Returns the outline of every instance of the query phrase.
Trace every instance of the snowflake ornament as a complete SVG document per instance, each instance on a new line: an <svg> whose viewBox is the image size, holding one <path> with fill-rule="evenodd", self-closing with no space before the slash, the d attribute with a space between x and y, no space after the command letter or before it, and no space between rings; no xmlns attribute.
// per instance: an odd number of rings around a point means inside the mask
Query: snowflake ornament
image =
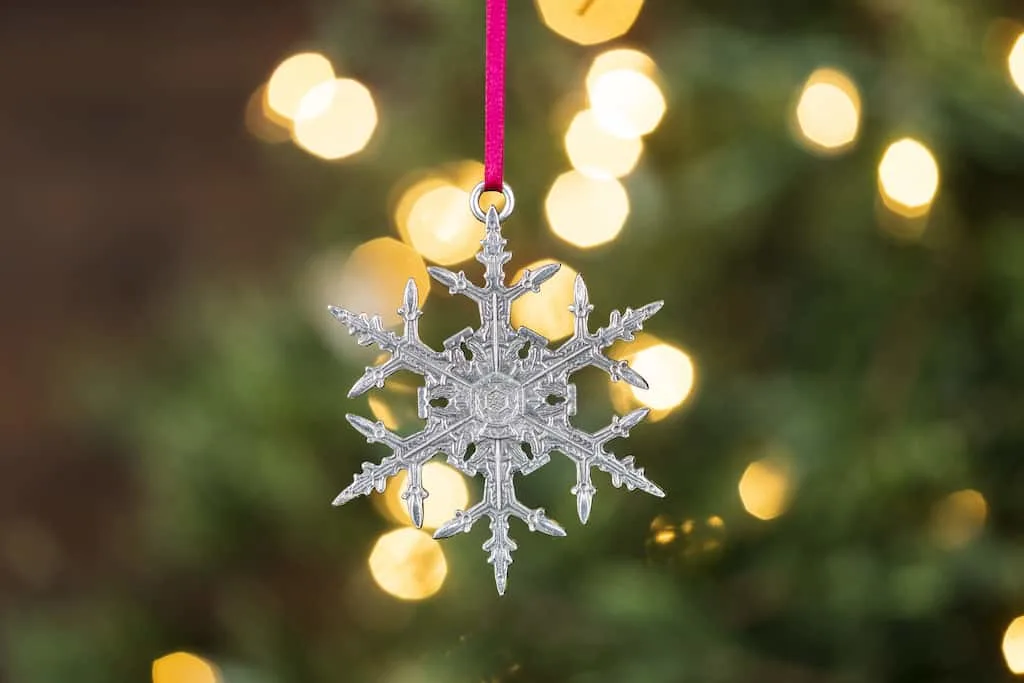
<svg viewBox="0 0 1024 683"><path fill-rule="evenodd" d="M647 382L624 361L608 358L603 351L619 340L632 340L635 332L664 305L661 301L611 314L608 326L591 333L587 325L592 308L583 278L577 275L571 311L575 317L574 335L554 349L543 336L525 327L513 329L509 320L512 301L539 288L557 272L561 264L549 264L523 274L517 282L506 287L503 267L512 257L501 234L501 223L511 213L512 197L506 186L506 205L500 214L493 206L484 214L478 204L480 186L470 199L473 212L487 227L476 259L486 267L483 287L470 282L463 272L455 273L440 267L428 267L429 274L455 294L466 296L479 306L481 327L464 329L444 341L444 351L435 351L420 340L418 293L414 279L408 280L399 312L405 327L401 335L385 329L379 316L370 317L332 306L328 309L362 345L375 344L391 356L381 364L368 368L347 395L352 398L384 384L389 376L403 369L423 376L424 384L418 391L418 415L427 422L423 429L407 437L397 435L382 424L350 413L345 417L370 443L384 443L393 453L376 464L368 462L334 501L335 506L385 488L388 479L406 470L408 484L402 496L414 524L421 527L427 491L422 486L422 466L441 453L450 465L470 477L483 476L483 500L460 512L433 533L438 539L469 531L478 520L488 517L491 537L482 545L493 568L498 594L504 594L515 544L509 533L509 519L518 517L530 530L563 537L566 531L540 508L531 509L516 498L514 476L531 474L549 462L552 451L568 457L576 466L577 480L570 492L576 496L579 521L587 523L596 489L591 479L594 467L610 475L612 484L662 497L666 494L646 477L630 456L620 460L604 448L612 439L623 438L650 412L645 407L613 418L609 425L590 434L571 425L570 418L576 413L576 390L568 377L588 365L604 369L612 378L646 390Z"/></svg>

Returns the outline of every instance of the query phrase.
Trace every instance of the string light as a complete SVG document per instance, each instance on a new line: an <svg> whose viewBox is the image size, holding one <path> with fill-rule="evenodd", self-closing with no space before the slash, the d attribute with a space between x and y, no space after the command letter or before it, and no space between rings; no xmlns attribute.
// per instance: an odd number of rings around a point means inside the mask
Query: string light
<svg viewBox="0 0 1024 683"><path fill-rule="evenodd" d="M218 671L211 663L196 655L184 652L176 652L156 659L152 666L152 683L217 683L220 679Z"/></svg>
<svg viewBox="0 0 1024 683"><path fill-rule="evenodd" d="M371 240L359 246L349 255L338 278L328 293L332 300L327 303L341 306L355 312L378 311L385 325L397 325L401 320L397 312L407 280L411 277L415 279L418 289L420 306L424 303L430 290L430 281L424 261L412 248L392 238L383 237Z"/></svg>
<svg viewBox="0 0 1024 683"><path fill-rule="evenodd" d="M367 145L377 125L377 111L371 93L363 84L351 79L337 79L315 85L302 96L294 116L293 138L297 145L318 157L330 160L343 158L359 152Z"/></svg>
<svg viewBox="0 0 1024 683"><path fill-rule="evenodd" d="M280 116L290 120L295 117L302 99L314 87L334 80L335 76L333 68L329 60L321 54L313 52L307 52L294 55L284 60L276 67L267 83L267 106Z"/></svg>
<svg viewBox="0 0 1024 683"><path fill-rule="evenodd" d="M574 285L577 271L563 263L558 272L549 280L542 285L539 292L528 293L513 302L511 309L511 320L514 327L525 326L553 341L569 336L574 330L574 317L568 309L573 300ZM530 264L524 268L534 271L544 265L556 262L551 259L544 259ZM524 274L522 268L512 280L517 281Z"/></svg>
<svg viewBox="0 0 1024 683"><path fill-rule="evenodd" d="M742 476L738 485L739 493L744 509L757 519L770 520L779 517L788 506L791 492L791 478L788 464L780 458L766 458L749 464Z"/></svg>
<svg viewBox="0 0 1024 683"><path fill-rule="evenodd" d="M586 110L577 114L569 125L564 141L566 152L574 168L589 176L597 178L619 178L631 172L638 162L643 149L643 144L640 138L622 138L611 134L599 126L592 111Z"/></svg>
<svg viewBox="0 0 1024 683"><path fill-rule="evenodd" d="M368 565L373 579L384 592L403 600L423 600L437 593L443 585L448 569L444 553L438 542L425 532L410 526L385 533L379 538L372 550L368 560Z"/></svg>
<svg viewBox="0 0 1024 683"><path fill-rule="evenodd" d="M588 80L588 92L590 104L597 122L604 130L618 137L633 138L649 134L658 126L666 110L665 99L658 85L647 74L631 69L612 69Z"/></svg>
<svg viewBox="0 0 1024 683"><path fill-rule="evenodd" d="M988 506L983 494L970 488L950 494L936 504L932 511L932 531L937 543L941 546L950 549L962 547L978 536L984 526L988 513Z"/></svg>
<svg viewBox="0 0 1024 683"><path fill-rule="evenodd" d="M535 0L542 20L552 31L572 41L582 45L591 45L614 39L626 33L636 20L643 5L643 0Z"/></svg>
<svg viewBox="0 0 1024 683"><path fill-rule="evenodd" d="M578 247L589 248L611 241L619 234L629 213L629 200L625 189L617 180L592 178L577 171L568 171L555 179L545 201L545 211L552 232L565 241Z"/></svg>
<svg viewBox="0 0 1024 683"><path fill-rule="evenodd" d="M423 529L436 529L454 517L456 511L466 509L469 502L469 493L465 478L458 472L449 466L439 462L429 462L424 465L422 471L422 485L429 493L424 503ZM384 497L387 514L394 521L407 525L412 523L404 501L401 496L407 489L408 474L404 471L389 481Z"/></svg>
<svg viewBox="0 0 1024 683"><path fill-rule="evenodd" d="M1021 33L1014 42L1008 54L1007 61L1010 76L1014 84L1018 90L1024 93L1024 33Z"/></svg>
<svg viewBox="0 0 1024 683"><path fill-rule="evenodd" d="M796 124L802 140L811 150L823 153L834 154L850 148L856 139L859 130L861 106L859 93L855 84L847 75L834 69L822 68L812 73L805 83L795 109Z"/></svg>
<svg viewBox="0 0 1024 683"><path fill-rule="evenodd" d="M927 213L938 190L940 177L938 165L930 150L923 143L911 138L904 138L891 144L886 150L879 164L878 175L880 193L887 208L902 216L911 218L921 216Z"/></svg>
<svg viewBox="0 0 1024 683"><path fill-rule="evenodd" d="M1002 650L1007 666L1013 674L1024 674L1024 616L1019 616L1010 623L1005 632L1002 643Z"/></svg>

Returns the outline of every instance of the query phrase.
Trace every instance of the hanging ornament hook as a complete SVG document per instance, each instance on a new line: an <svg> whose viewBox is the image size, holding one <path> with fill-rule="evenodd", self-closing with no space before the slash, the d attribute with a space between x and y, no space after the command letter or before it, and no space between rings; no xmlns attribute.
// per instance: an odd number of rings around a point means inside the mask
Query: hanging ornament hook
<svg viewBox="0 0 1024 683"><path fill-rule="evenodd" d="M476 185L470 193L469 202L471 212L475 218L482 222L486 222L486 211L480 206L480 200L484 192L487 191L485 183L481 182ZM500 210L498 215L499 221L503 222L510 216L514 209L515 203L514 195L510 186L506 183L502 183L501 192L504 198L504 205Z"/></svg>

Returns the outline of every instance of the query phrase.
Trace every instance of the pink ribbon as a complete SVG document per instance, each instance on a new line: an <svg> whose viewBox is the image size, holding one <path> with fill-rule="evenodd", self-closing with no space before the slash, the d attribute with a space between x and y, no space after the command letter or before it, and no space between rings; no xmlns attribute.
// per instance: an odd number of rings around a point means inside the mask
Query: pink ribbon
<svg viewBox="0 0 1024 683"><path fill-rule="evenodd" d="M490 191L501 191L503 187L504 125L504 94L507 30L507 0L486 0L485 75L485 130L484 153L484 189Z"/></svg>

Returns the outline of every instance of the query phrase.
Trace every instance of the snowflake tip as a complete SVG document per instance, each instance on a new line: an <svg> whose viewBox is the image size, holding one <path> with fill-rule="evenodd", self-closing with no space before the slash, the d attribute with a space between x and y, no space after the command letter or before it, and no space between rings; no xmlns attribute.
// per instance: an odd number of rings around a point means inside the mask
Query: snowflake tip
<svg viewBox="0 0 1024 683"><path fill-rule="evenodd" d="M593 495L592 491L587 493L581 493L577 494L577 504L578 518L582 524L586 524L590 515L592 504Z"/></svg>
<svg viewBox="0 0 1024 683"><path fill-rule="evenodd" d="M427 269L429 275L449 289L449 293L456 294L467 289L470 286L463 272L457 274L447 269L435 266L429 266Z"/></svg>
<svg viewBox="0 0 1024 683"><path fill-rule="evenodd" d="M544 509L537 509L530 514L526 519L528 527L531 531L539 531L548 535L556 537L562 537L566 536L566 532L563 527L553 520L545 516Z"/></svg>
<svg viewBox="0 0 1024 683"><path fill-rule="evenodd" d="M620 379L637 388L643 390L649 390L649 383L637 372L630 367L627 361L620 361L614 368L614 373L612 376L613 381Z"/></svg>
<svg viewBox="0 0 1024 683"><path fill-rule="evenodd" d="M410 487L402 496L406 501L407 508L411 519L415 527L421 528L423 524L424 510L424 500L427 496L426 491L421 487L414 488Z"/></svg>
<svg viewBox="0 0 1024 683"><path fill-rule="evenodd" d="M558 263L550 263L541 266L535 270L526 269L520 282L525 288L533 292L539 292L540 285L553 277L560 269L562 264Z"/></svg>
<svg viewBox="0 0 1024 683"><path fill-rule="evenodd" d="M656 497L663 498L666 496L665 492L658 486L645 477L643 468L637 468L634 473L639 480L637 488L647 493ZM623 461L628 462L631 467L632 461L632 456L630 456Z"/></svg>
<svg viewBox="0 0 1024 683"><path fill-rule="evenodd" d="M617 418L614 422L616 433L624 435L628 435L629 430L633 428L647 417L650 412L650 408L644 407L633 410L627 414Z"/></svg>
<svg viewBox="0 0 1024 683"><path fill-rule="evenodd" d="M417 319L421 314L419 307L418 289L414 278L409 278L404 289L402 306L398 311L399 315L406 321L412 321Z"/></svg>
<svg viewBox="0 0 1024 683"><path fill-rule="evenodd" d="M352 386L347 395L348 398L354 398L364 393L372 388L383 384L383 378L377 373L375 368L367 368L366 373Z"/></svg>
<svg viewBox="0 0 1024 683"><path fill-rule="evenodd" d="M354 493L349 491L349 489L345 489L345 490L338 494L332 502L332 506L340 506L352 500L360 494Z"/></svg>
<svg viewBox="0 0 1024 683"><path fill-rule="evenodd" d="M458 510L453 518L444 524L435 531L433 535L433 539L441 539L450 537L462 532L467 532L472 525L472 517L466 511Z"/></svg>
<svg viewBox="0 0 1024 683"><path fill-rule="evenodd" d="M455 273L442 267L434 266L428 266L427 271L429 275L443 284L451 287L455 285L458 279Z"/></svg>
<svg viewBox="0 0 1024 683"><path fill-rule="evenodd" d="M582 274L577 274L574 284L574 303L569 309L578 316L588 315L593 309L593 307L589 302L589 292L584 280Z"/></svg>
<svg viewBox="0 0 1024 683"><path fill-rule="evenodd" d="M658 300L641 307L639 311L645 319L650 317L657 313L664 305L664 300Z"/></svg>
<svg viewBox="0 0 1024 683"><path fill-rule="evenodd" d="M359 415L353 414L346 414L346 420L371 443L379 441L386 435L387 431L382 422L373 422Z"/></svg>

